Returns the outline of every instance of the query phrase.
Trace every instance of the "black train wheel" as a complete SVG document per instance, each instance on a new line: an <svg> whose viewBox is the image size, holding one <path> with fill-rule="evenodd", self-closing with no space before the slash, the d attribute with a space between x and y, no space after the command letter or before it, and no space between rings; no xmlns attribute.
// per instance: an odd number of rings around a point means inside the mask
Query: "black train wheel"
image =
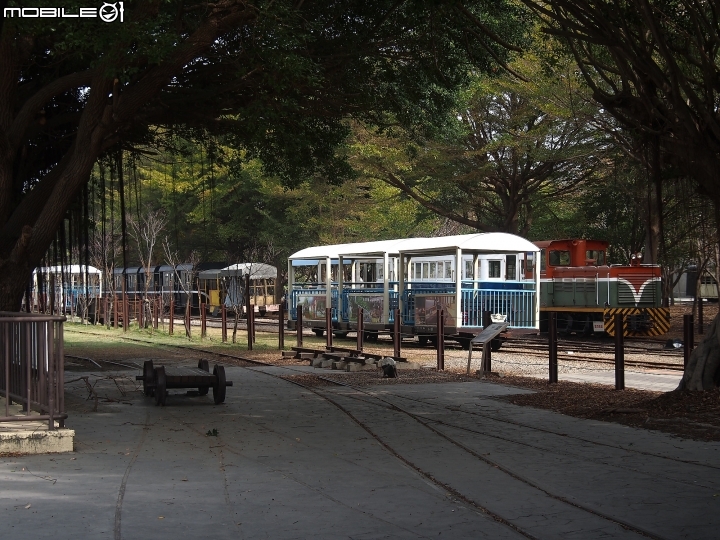
<svg viewBox="0 0 720 540"><path fill-rule="evenodd" d="M226 380L224 367L219 365L215 365L213 370L213 374L215 377L215 383L213 387L213 396L215 404L220 404L225 401L226 391Z"/></svg>
<svg viewBox="0 0 720 540"><path fill-rule="evenodd" d="M150 360L144 362L143 369L143 388L145 396L149 397L153 395L154 387L154 371L153 362Z"/></svg>
<svg viewBox="0 0 720 540"><path fill-rule="evenodd" d="M209 363L207 359L202 359L198 361L198 368L204 371L209 372ZM198 388L198 393L200 396L204 396L208 394L209 390L209 386L202 386Z"/></svg>
<svg viewBox="0 0 720 540"><path fill-rule="evenodd" d="M166 378L164 367L161 366L155 369L155 401L156 405L160 405L164 406L166 401L166 387L167 383Z"/></svg>

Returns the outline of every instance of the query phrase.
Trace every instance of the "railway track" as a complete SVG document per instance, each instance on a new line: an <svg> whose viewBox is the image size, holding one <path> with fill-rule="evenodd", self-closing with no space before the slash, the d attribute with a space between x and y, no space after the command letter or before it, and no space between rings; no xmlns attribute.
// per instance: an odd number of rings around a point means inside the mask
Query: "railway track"
<svg viewBox="0 0 720 540"><path fill-rule="evenodd" d="M600 510L568 498L545 487L540 483L525 477L522 472L516 471L472 449L446 431L459 430L476 436L493 438L545 452L554 452L551 448L528 442L526 434L528 430L553 436L574 439L582 443L629 452L651 458L715 469L720 467L684 460L571 435L474 411L470 411L384 391L382 395L332 378L315 375L310 376L351 391L356 395L327 392L289 377L295 374L309 375L305 372L288 366L279 366L288 375L282 375L259 370L254 371L294 384L332 404L372 437L391 454L428 480L456 498L527 538L537 538L532 533L518 526L499 513L493 511L438 479L403 455L402 449L394 447L356 414L341 402L344 398L361 401L383 410L383 414L394 413L401 414L419 423L434 436L456 447L478 461L493 467L514 480L522 483L561 503L572 507L647 538L660 539L664 537L619 519ZM476 417L510 427L514 436L500 435L492 430L481 430L441 419L431 413L426 414L410 411L403 402L408 402L433 409L440 409L467 417ZM160 344L151 341L122 336L122 339L134 342L149 343L163 347L210 354L261 367L278 367L268 363L235 355L188 346ZM595 463L597 459L577 455L573 458ZM679 484L696 485L687 480L671 479ZM638 472L630 467L616 465L619 469L626 468ZM99 335L91 332L77 332L86 334Z"/></svg>

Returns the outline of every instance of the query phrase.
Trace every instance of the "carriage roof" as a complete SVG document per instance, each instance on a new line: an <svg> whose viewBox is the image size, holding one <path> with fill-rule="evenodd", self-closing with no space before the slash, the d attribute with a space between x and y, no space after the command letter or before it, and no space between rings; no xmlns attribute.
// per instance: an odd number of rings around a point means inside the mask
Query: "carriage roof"
<svg viewBox="0 0 720 540"><path fill-rule="evenodd" d="M453 252L459 248L464 251L482 253L509 253L538 252L539 248L524 238L506 233L477 233L475 234L447 236L442 237L398 239L372 242L341 244L309 247L295 253L288 258L292 261L326 259L324 258L339 259L340 256L350 258L381 257L387 254L391 256L397 256L401 253L408 255L428 255Z"/></svg>

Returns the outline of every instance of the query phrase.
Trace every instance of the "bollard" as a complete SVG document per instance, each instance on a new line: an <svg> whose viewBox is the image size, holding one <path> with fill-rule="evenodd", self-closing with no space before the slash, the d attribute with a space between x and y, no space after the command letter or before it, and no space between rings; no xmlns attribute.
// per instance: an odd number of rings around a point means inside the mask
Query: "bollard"
<svg viewBox="0 0 720 540"><path fill-rule="evenodd" d="M616 390L625 390L624 369L624 316L620 313L616 313L614 316L615 340L615 386Z"/></svg>
<svg viewBox="0 0 720 540"><path fill-rule="evenodd" d="M326 348L329 349L333 346L332 317L332 309L326 306L325 313L325 321L326 343Z"/></svg>
<svg viewBox="0 0 720 540"><path fill-rule="evenodd" d="M358 308L357 325L357 344L356 346L358 351L362 352L364 344L364 309L360 307Z"/></svg>
<svg viewBox="0 0 720 540"><path fill-rule="evenodd" d="M206 314L205 303L200 303L201 325L201 337L203 340L206 336L207 327L206 324Z"/></svg>
<svg viewBox="0 0 720 540"><path fill-rule="evenodd" d="M252 322L252 335L253 343L257 342L256 341L256 333L255 318L255 314L254 305L253 307L251 316Z"/></svg>
<svg viewBox="0 0 720 540"><path fill-rule="evenodd" d="M169 308L169 312L168 333L169 335L173 335L174 321L174 299L172 298L170 299Z"/></svg>
<svg viewBox="0 0 720 540"><path fill-rule="evenodd" d="M284 333L285 311L285 303L281 301L279 309L279 339L278 346L279 350L284 350Z"/></svg>
<svg viewBox="0 0 720 540"><path fill-rule="evenodd" d="M703 301L702 297L698 296L697 301L698 299L698 334L701 335L704 333L704 322L703 305Z"/></svg>
<svg viewBox="0 0 720 540"><path fill-rule="evenodd" d="M549 320L549 383L558 383L558 373L557 350L557 313L551 312Z"/></svg>
<svg viewBox="0 0 720 540"><path fill-rule="evenodd" d="M694 322L692 314L687 314L683 316L683 346L684 368L688 365L690 356L694 347Z"/></svg>
<svg viewBox="0 0 720 540"><path fill-rule="evenodd" d="M394 316L393 330L394 352L394 357L399 358L401 354L401 344L400 321L400 311L397 307L393 312Z"/></svg>
<svg viewBox="0 0 720 540"><path fill-rule="evenodd" d="M227 343L227 309L224 303L221 307L221 338L223 343Z"/></svg>
<svg viewBox="0 0 720 540"><path fill-rule="evenodd" d="M303 345L302 324L303 326L302 319L303 317L302 312L302 308L299 302L296 309L297 313L296 323L297 341L297 347L302 347Z"/></svg>
<svg viewBox="0 0 720 540"><path fill-rule="evenodd" d="M492 342L487 342L483 347L483 371L491 372L492 356ZM487 328L492 324L491 311L485 309L482 313L482 321L483 329Z"/></svg>
<svg viewBox="0 0 720 540"><path fill-rule="evenodd" d="M247 325L247 350L252 352L253 348L253 333L254 335L253 326L253 319L254 311L251 305L247 304L247 315L246 319Z"/></svg>
<svg viewBox="0 0 720 540"><path fill-rule="evenodd" d="M437 371L444 371L444 310L440 309L437 313L436 339Z"/></svg>

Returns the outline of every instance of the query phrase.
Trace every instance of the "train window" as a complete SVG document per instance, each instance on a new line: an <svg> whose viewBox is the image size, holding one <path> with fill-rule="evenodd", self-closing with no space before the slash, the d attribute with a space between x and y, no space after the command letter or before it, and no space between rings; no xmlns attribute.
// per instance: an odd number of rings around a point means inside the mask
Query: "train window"
<svg viewBox="0 0 720 540"><path fill-rule="evenodd" d="M431 262L429 268L429 277L432 279L436 278L436 264L435 262Z"/></svg>
<svg viewBox="0 0 720 540"><path fill-rule="evenodd" d="M585 257L585 265L601 266L605 264L605 252L596 250L587 250Z"/></svg>
<svg viewBox="0 0 720 540"><path fill-rule="evenodd" d="M428 277L429 265L426 261L425 263L422 263L422 277L423 279L427 279Z"/></svg>
<svg viewBox="0 0 720 540"><path fill-rule="evenodd" d="M549 264L552 266L570 266L570 252L565 250L551 250L549 254Z"/></svg>
<svg viewBox="0 0 720 540"><path fill-rule="evenodd" d="M517 280L516 269L516 255L506 255L506 280Z"/></svg>
<svg viewBox="0 0 720 540"><path fill-rule="evenodd" d="M452 262L450 261L445 261L445 277L448 279L452 279Z"/></svg>
<svg viewBox="0 0 720 540"><path fill-rule="evenodd" d="M464 278L467 279L473 279L473 261L469 260L465 261L465 273Z"/></svg>
<svg viewBox="0 0 720 540"><path fill-rule="evenodd" d="M489 260L488 277L491 278L501 278L501 261L497 260Z"/></svg>
<svg viewBox="0 0 720 540"><path fill-rule="evenodd" d="M540 269L543 274L546 270L546 265L547 267L546 260L546 250L542 248L540 255Z"/></svg>
<svg viewBox="0 0 720 540"><path fill-rule="evenodd" d="M421 263L417 262L419 263L414 263L415 268L414 279L421 279L421 273L422 263Z"/></svg>

